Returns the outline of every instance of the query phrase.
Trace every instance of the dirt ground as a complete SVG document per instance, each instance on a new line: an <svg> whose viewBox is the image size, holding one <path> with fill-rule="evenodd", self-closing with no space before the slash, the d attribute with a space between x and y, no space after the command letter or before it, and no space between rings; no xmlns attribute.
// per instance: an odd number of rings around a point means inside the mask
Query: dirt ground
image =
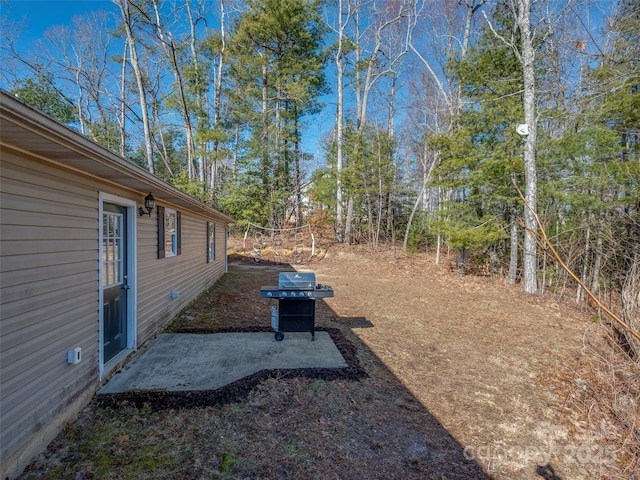
<svg viewBox="0 0 640 480"><path fill-rule="evenodd" d="M92 403L27 470L21 478L100 478L351 479L556 479L639 478L636 430L628 424L637 413L637 367L626 371L624 394L617 383L613 386L631 417L616 414L605 397L608 370L600 365L626 361L606 333L608 329L587 312L548 297L529 296L498 278L461 275L446 262L436 266L432 257L421 255L406 256L387 251L374 254L367 248L327 245L310 261L294 268L315 271L318 282L332 286L336 296L317 302L317 327L337 332L345 356L350 356L351 376L273 372L208 404L156 404L149 398L140 404L124 397L110 405ZM269 328L269 300L257 298L260 286L277 283L277 271L292 270L292 266L254 259L232 239L229 274L172 322L171 331L209 331Z"/></svg>

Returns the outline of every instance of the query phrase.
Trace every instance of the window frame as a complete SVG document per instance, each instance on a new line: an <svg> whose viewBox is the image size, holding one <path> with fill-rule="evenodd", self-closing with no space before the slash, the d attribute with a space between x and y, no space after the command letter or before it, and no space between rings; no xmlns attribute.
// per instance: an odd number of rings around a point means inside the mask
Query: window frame
<svg viewBox="0 0 640 480"><path fill-rule="evenodd" d="M177 214L176 210L165 208L164 233L164 240L165 258L177 256ZM173 217L173 230L170 230L168 226L170 223L170 218Z"/></svg>
<svg viewBox="0 0 640 480"><path fill-rule="evenodd" d="M181 254L181 212L174 209L158 206L157 209L158 231L158 258L174 257ZM171 235L175 238L171 243L172 247L172 251L167 251L167 215L175 215L174 225L174 231Z"/></svg>
<svg viewBox="0 0 640 480"><path fill-rule="evenodd" d="M216 226L214 222L207 222L207 263L215 263L215 240Z"/></svg>

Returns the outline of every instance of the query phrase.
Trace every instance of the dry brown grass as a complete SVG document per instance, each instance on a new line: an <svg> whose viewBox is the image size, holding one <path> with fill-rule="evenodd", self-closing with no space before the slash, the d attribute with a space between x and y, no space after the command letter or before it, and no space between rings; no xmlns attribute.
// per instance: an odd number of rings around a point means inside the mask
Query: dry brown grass
<svg viewBox="0 0 640 480"><path fill-rule="evenodd" d="M575 444L580 444L584 438L589 438L593 445L591 451L577 452L584 456L592 455L601 459L596 478L627 479L640 479L640 371L637 364L627 356L627 352L619 343L619 337L615 332L615 326L599 323L586 328L583 340L583 354L579 361L563 355L565 363L550 382L557 390L558 398L562 397L562 403L558 402L557 420L559 424L569 425L569 437Z"/></svg>
<svg viewBox="0 0 640 480"><path fill-rule="evenodd" d="M333 286L336 297L317 304L317 323L320 328L339 329L354 349L355 360L367 375L357 380L270 375L227 402L182 409L180 405L159 409L151 402L139 404L124 399L109 408L91 404L25 473L23 478L98 478L369 479L543 478L552 479L633 478L638 468L638 371L606 334L609 330L581 311L548 298L530 297L496 279L460 276L422 256L407 257L353 247L323 245L314 261L303 268L315 271L319 282ZM237 251L232 256L231 273L176 318L171 329L259 329L269 325L268 301L257 298L260 286L272 284L285 265L257 264Z"/></svg>

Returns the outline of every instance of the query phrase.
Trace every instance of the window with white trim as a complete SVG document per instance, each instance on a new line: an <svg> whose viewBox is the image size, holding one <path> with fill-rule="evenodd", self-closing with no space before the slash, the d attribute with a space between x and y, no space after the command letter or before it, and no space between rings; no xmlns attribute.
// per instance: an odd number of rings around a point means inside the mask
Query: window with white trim
<svg viewBox="0 0 640 480"><path fill-rule="evenodd" d="M212 263L215 259L215 224L207 221L207 263Z"/></svg>
<svg viewBox="0 0 640 480"><path fill-rule="evenodd" d="M177 213L175 210L165 209L165 257L176 256L177 254Z"/></svg>
<svg viewBox="0 0 640 480"><path fill-rule="evenodd" d="M158 223L158 258L172 257L181 254L181 216L180 212L172 209L161 207L157 207Z"/></svg>

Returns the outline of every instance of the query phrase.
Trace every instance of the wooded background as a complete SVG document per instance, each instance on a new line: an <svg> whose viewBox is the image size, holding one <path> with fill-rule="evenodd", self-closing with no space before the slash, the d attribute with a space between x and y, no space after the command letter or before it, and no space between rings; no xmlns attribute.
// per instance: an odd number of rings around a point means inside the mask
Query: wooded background
<svg viewBox="0 0 640 480"><path fill-rule="evenodd" d="M613 304L623 297L625 285L637 285L640 257L640 4L637 0L605 1L583 0L332 0L113 0L115 9L75 17L70 25L53 26L29 49L20 43L22 23L11 15L11 1L2 1L2 87L194 196L237 219L239 227L252 223L275 229L308 223L331 230L339 243L366 242L372 250L397 244L407 251L433 251L438 262L444 247L466 253L467 264L503 273L512 283L522 281L525 292L563 291L572 281L537 242L539 232L535 214L558 252L588 288ZM572 294L581 302L585 293L580 286ZM319 137L318 124L330 125ZM521 188L527 207L514 187ZM640 304L637 292L628 297Z"/></svg>

